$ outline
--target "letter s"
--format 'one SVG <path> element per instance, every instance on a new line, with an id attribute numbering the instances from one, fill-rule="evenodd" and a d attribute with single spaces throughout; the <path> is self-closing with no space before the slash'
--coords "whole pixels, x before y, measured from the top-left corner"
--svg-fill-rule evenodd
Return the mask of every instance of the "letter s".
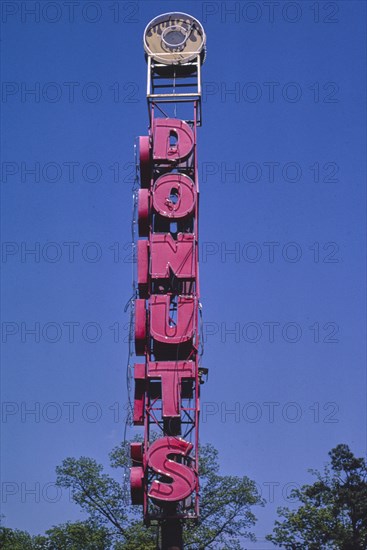
<path id="1" fill-rule="evenodd" d="M 197 481 L 196 474 L 193 469 L 185 465 L 170 459 L 170 455 L 181 455 L 183 458 L 188 456 L 193 447 L 192 444 L 180 438 L 170 436 L 166 436 L 154 442 L 150 447 L 147 454 L 147 458 L 148 466 L 152 468 L 157 473 L 171 478 L 172 482 L 166 482 L 154 480 L 148 492 L 148 496 L 155 499 L 167 502 L 176 502 L 187 498 L 195 489 Z"/>

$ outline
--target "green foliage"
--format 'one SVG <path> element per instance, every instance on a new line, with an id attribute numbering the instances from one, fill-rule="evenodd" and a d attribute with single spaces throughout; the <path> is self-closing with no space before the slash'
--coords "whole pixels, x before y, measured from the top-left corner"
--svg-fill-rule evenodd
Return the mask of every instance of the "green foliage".
<path id="1" fill-rule="evenodd" d="M 278 508 L 278 514 L 284 521 L 276 521 L 273 533 L 266 538 L 286 550 L 317 550 L 321 549 L 346 550 L 365 550 L 367 546 L 367 469 L 365 460 L 354 456 L 347 445 L 340 444 L 329 452 L 330 462 L 325 468 L 323 474 L 316 470 L 310 470 L 316 477 L 315 483 L 311 485 L 305 485 L 300 489 L 293 491 L 292 496 L 298 499 L 301 504 L 297 510 L 290 510 L 286 508 Z"/>
<path id="2" fill-rule="evenodd" d="M 124 525 L 127 520 L 127 509 L 121 485 L 109 475 L 103 473 L 103 467 L 94 460 L 86 457 L 82 457 L 78 459 L 72 458 L 68 458 L 63 461 L 62 465 L 56 468 L 57 477 L 56 484 L 61 487 L 71 489 L 73 501 L 89 514 L 90 518 L 99 526 L 108 525 L 112 526 L 116 534 L 125 535 L 125 529 Z"/>
<path id="3" fill-rule="evenodd" d="M 212 445 L 208 444 L 201 447 L 200 452 L 200 458 L 199 471 L 201 487 L 200 496 L 201 520 L 199 526 L 189 527 L 184 530 L 184 537 L 185 547 L 189 550 L 211 548 L 229 548 L 234 549 L 241 548 L 241 538 L 247 538 L 254 541 L 254 534 L 249 530 L 257 521 L 251 510 L 251 506 L 263 504 L 258 493 L 254 482 L 247 477 L 227 476 L 219 476 L 218 452 Z"/>
<path id="4" fill-rule="evenodd" d="M 46 549 L 50 550 L 108 550 L 111 546 L 111 537 L 108 529 L 98 526 L 90 521 L 78 521 L 74 523 L 68 522 L 58 526 L 53 527 L 45 532 L 48 536 Z"/>
<path id="5" fill-rule="evenodd" d="M 243 537 L 254 540 L 254 536 L 250 529 L 255 523 L 256 519 L 250 508 L 255 505 L 263 505 L 254 482 L 247 477 L 227 476 L 219 475 L 218 451 L 210 444 L 200 446 L 199 474 L 200 478 L 200 524 L 188 523 L 184 524 L 184 546 L 189 550 L 196 550 L 220 548 L 220 550 L 241 548 L 240 541 Z M 110 452 L 111 467 L 124 467 L 128 462 L 128 448 L 122 444 Z M 131 541 L 139 541 L 142 533 L 146 534 L 151 532 L 152 550 L 156 548 L 156 532 L 142 527 L 141 522 L 137 522 L 132 525 L 133 534 Z M 122 546 L 123 550 L 133 550 L 134 546 Z M 142 549 L 151 547 L 142 545 Z"/>
<path id="6" fill-rule="evenodd" d="M 46 532 L 46 536 L 31 536 L 27 532 L 0 527 L 0 548 L 3 550 L 109 550 L 111 547 L 111 537 L 107 529 L 99 527 L 90 521 L 78 521 L 74 523 L 69 522 L 53 527 Z"/>
<path id="7" fill-rule="evenodd" d="M 250 530 L 257 520 L 251 510 L 252 505 L 263 505 L 254 483 L 246 477 L 228 476 L 219 476 L 218 451 L 211 445 L 203 445 L 200 450 L 201 510 L 201 521 L 199 525 L 189 524 L 185 526 L 184 533 L 185 547 L 190 550 L 200 550 L 206 548 L 240 548 L 240 541 L 242 537 L 255 538 Z M 117 550 L 155 550 L 157 542 L 157 530 L 152 527 L 148 529 L 141 524 L 141 508 L 132 506 L 126 502 L 121 486 L 103 471 L 102 467 L 92 460 L 83 457 L 78 460 L 70 458 L 65 459 L 57 469 L 57 484 L 61 487 L 72 489 L 73 500 L 92 517 L 96 524 L 108 526 Z M 129 443 L 118 445 L 110 454 L 110 463 L 112 468 L 125 469 L 129 466 Z"/>
<path id="8" fill-rule="evenodd" d="M 132 506 L 121 484 L 110 475 L 105 473 L 102 466 L 91 458 L 83 457 L 78 459 L 67 457 L 57 469 L 57 485 L 70 491 L 74 502 L 89 516 L 87 521 L 68 522 L 48 530 L 45 536 L 32 537 L 27 533 L 4 528 L 0 533 L 3 538 L 0 547 L 9 550 L 157 550 L 157 527 L 146 528 L 142 523 L 141 507 Z M 201 446 L 199 469 L 201 485 L 201 522 L 197 525 L 193 523 L 184 525 L 184 538 L 186 550 L 201 550 L 208 549 L 233 550 L 241 548 L 241 539 L 245 537 L 253 540 L 255 535 L 250 531 L 256 520 L 251 508 L 255 505 L 263 505 L 254 482 L 245 477 L 223 476 L 219 474 L 218 451 L 210 444 Z M 130 463 L 130 453 L 129 442 L 116 447 L 110 454 L 110 466 L 127 474 Z"/>
<path id="9" fill-rule="evenodd" d="M 3 550 L 32 550 L 34 549 L 32 537 L 27 532 L 18 530 L 14 530 L 9 528 L 4 527 L 0 527 L 0 548 Z"/>
<path id="10" fill-rule="evenodd" d="M 157 533 L 155 529 L 151 527 L 146 529 L 141 522 L 132 522 L 126 532 L 126 536 L 124 541 L 118 542 L 115 543 L 114 550 L 156 550 L 157 546 Z"/>

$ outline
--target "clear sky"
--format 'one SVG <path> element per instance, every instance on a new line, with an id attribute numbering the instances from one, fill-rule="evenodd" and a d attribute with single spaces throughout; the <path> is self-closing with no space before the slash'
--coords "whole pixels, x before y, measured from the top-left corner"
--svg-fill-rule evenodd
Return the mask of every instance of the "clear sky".
<path id="1" fill-rule="evenodd" d="M 212 442 L 219 450 L 223 474 L 247 475 L 256 481 L 269 505 L 258 511 L 257 542 L 243 547 L 260 550 L 273 547 L 261 539 L 271 531 L 276 507 L 286 505 L 288 490 L 312 479 L 306 469 L 323 467 L 332 446 L 345 441 L 358 456 L 366 454 L 365 287 L 365 107 L 364 54 L 366 3 L 358 1 L 298 2 L 115 2 L 99 2 L 2 2 L 2 107 L 3 277 L 2 350 L 2 508 L 6 525 L 39 533 L 55 524 L 82 517 L 67 495 L 54 489 L 55 467 L 64 457 L 86 455 L 106 464 L 108 451 L 122 440 L 127 396 L 125 381 L 128 317 L 123 308 L 131 294 L 130 230 L 135 136 L 146 134 L 148 122 L 145 95 L 146 71 L 142 42 L 144 26 L 156 15 L 169 11 L 184 11 L 201 19 L 207 34 L 207 59 L 203 67 L 203 126 L 199 129 L 201 285 L 206 340 L 204 365 L 210 369 L 209 382 L 202 387 L 201 440 Z"/>

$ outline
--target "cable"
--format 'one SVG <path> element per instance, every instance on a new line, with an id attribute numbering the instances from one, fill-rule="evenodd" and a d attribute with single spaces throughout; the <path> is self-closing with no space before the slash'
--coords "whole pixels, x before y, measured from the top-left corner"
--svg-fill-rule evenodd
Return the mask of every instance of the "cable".
<path id="1" fill-rule="evenodd" d="M 132 196 L 133 202 L 132 207 L 131 230 L 132 262 L 132 295 L 128 300 L 124 308 L 124 313 L 126 313 L 130 307 L 129 320 L 128 347 L 128 351 L 126 369 L 126 385 L 128 401 L 128 409 L 125 420 L 123 439 L 123 447 L 126 452 L 128 442 L 127 438 L 128 428 L 133 425 L 133 405 L 131 397 L 133 374 L 133 367 L 131 364 L 131 359 L 134 355 L 133 345 L 134 339 L 135 300 L 138 295 L 138 290 L 135 264 L 136 262 L 136 246 L 137 234 L 136 236 L 138 194 L 140 169 L 137 154 L 137 140 L 135 140 L 134 146 L 135 176 L 132 188 Z M 123 489 L 124 499 L 126 504 L 130 503 L 129 494 L 129 464 L 125 464 L 123 478 Z"/>

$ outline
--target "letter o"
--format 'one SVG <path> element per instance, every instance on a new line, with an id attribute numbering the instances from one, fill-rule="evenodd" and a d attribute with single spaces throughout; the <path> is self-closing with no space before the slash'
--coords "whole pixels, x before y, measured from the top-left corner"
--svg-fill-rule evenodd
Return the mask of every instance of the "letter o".
<path id="1" fill-rule="evenodd" d="M 99 84 L 95 82 L 88 82 L 82 89 L 82 95 L 85 100 L 90 103 L 94 103 L 98 102 L 101 98 L 102 94 L 102 90 Z M 90 96 L 89 91 L 92 87 L 95 91 L 94 95 Z"/>
<path id="2" fill-rule="evenodd" d="M 54 503 L 59 501 L 62 495 L 62 489 L 55 484 L 57 483 L 50 482 L 45 484 L 42 488 L 42 496 L 45 501 L 50 503 Z M 48 492 L 49 488 L 56 490 L 56 494 L 53 498 L 49 496 Z"/>
<path id="3" fill-rule="evenodd" d="M 291 263 L 296 263 L 301 259 L 302 255 L 302 250 L 299 244 L 295 242 L 289 242 L 284 245 L 282 251 L 282 255 L 284 259 L 285 260 Z M 291 248 L 295 249 L 295 255 L 289 255 L 289 249 Z"/>
<path id="4" fill-rule="evenodd" d="M 42 93 L 43 99 L 47 102 L 51 103 L 55 103 L 59 101 L 61 97 L 62 93 L 62 91 L 61 87 L 58 83 L 54 82 L 49 82 L 44 84 L 42 88 Z M 57 91 L 56 92 L 54 96 L 49 97 L 48 92 L 49 88 L 53 88 Z"/>
<path id="5" fill-rule="evenodd" d="M 82 11 L 82 15 L 85 20 L 90 23 L 94 23 L 100 21 L 100 20 L 102 16 L 102 11 L 100 5 L 94 2 L 88 2 L 83 6 Z M 95 14 L 94 19 L 88 12 L 90 7 L 94 8 L 95 10 Z"/>
<path id="6" fill-rule="evenodd" d="M 250 103 L 254 103 L 258 102 L 261 98 L 262 96 L 262 92 L 261 88 L 259 84 L 255 82 L 247 82 L 249 83 L 245 83 L 242 89 L 242 95 L 244 100 L 250 102 Z M 257 94 L 252 97 L 251 95 L 248 95 L 248 90 L 250 87 L 254 88 L 256 93 Z"/>
<path id="7" fill-rule="evenodd" d="M 242 336 L 245 341 L 251 343 L 256 343 L 261 339 L 262 335 L 262 331 L 261 327 L 258 323 L 254 322 L 250 322 L 245 324 L 242 328 Z M 255 327 L 256 331 L 256 333 L 255 337 L 251 338 L 249 337 L 248 333 L 248 329 Z"/>
<path id="8" fill-rule="evenodd" d="M 43 19 L 49 23 L 54 23 L 59 22 L 62 16 L 62 9 L 60 5 L 58 3 L 54 2 L 48 2 L 42 6 L 42 15 Z M 49 13 L 49 9 L 50 7 L 55 9 L 56 13 L 54 17 L 50 17 Z"/>
<path id="9" fill-rule="evenodd" d="M 82 415 L 83 419 L 87 421 L 87 422 L 94 423 L 98 422 L 100 420 L 102 416 L 102 411 L 101 407 L 98 403 L 94 402 L 88 402 L 83 406 L 82 411 Z M 94 407 L 95 413 L 92 417 L 89 415 L 88 410 L 93 409 Z"/>
<path id="10" fill-rule="evenodd" d="M 285 341 L 289 343 L 296 343 L 301 339 L 302 335 L 302 329 L 300 325 L 296 323 L 292 322 L 289 322 L 284 325 L 282 329 L 282 335 Z M 291 337 L 289 335 L 288 330 L 289 328 L 297 330 L 295 336 Z"/>
<path id="11" fill-rule="evenodd" d="M 47 422 L 54 423 L 58 422 L 61 418 L 62 414 L 62 410 L 60 405 L 58 403 L 54 402 L 47 402 L 42 408 L 42 416 Z M 56 411 L 56 415 L 54 417 L 50 417 L 49 414 L 49 409 L 53 407 Z"/>
<path id="12" fill-rule="evenodd" d="M 288 162 L 283 166 L 282 171 L 283 178 L 288 182 L 294 183 L 299 181 L 302 175 L 302 170 L 299 164 L 295 162 Z M 296 172 L 295 177 L 291 178 L 288 172 L 289 168 L 294 168 Z"/>
<path id="13" fill-rule="evenodd" d="M 102 330 L 99 324 L 94 322 L 88 322 L 83 326 L 82 331 L 82 336 L 85 341 L 89 343 L 94 343 L 98 342 L 101 338 L 102 334 Z M 90 333 L 89 328 L 93 328 L 95 332 L 93 336 L 90 336 Z"/>
<path id="14" fill-rule="evenodd" d="M 94 162 L 89 162 L 84 165 L 82 169 L 82 175 L 85 181 L 89 183 L 94 183 L 98 182 L 101 178 L 102 174 L 102 170 L 99 164 L 98 164 Z M 90 168 L 96 169 L 95 170 L 95 176 L 90 176 L 89 171 L 90 173 Z"/>
<path id="15" fill-rule="evenodd" d="M 282 14 L 285 21 L 292 23 L 299 21 L 302 15 L 302 9 L 300 5 L 298 3 L 294 2 L 288 2 L 283 6 L 282 10 Z M 289 8 L 296 8 L 296 13 L 294 18 L 290 17 L 289 12 L 288 13 Z"/>
<path id="16" fill-rule="evenodd" d="M 289 422 L 294 423 L 298 422 L 301 419 L 302 415 L 302 410 L 299 404 L 295 402 L 287 402 L 283 407 L 282 409 L 282 413 L 283 419 Z M 288 411 L 291 408 L 295 409 L 296 413 L 295 416 L 290 416 Z"/>
<path id="17" fill-rule="evenodd" d="M 62 334 L 62 330 L 59 324 L 54 322 L 47 322 L 42 328 L 42 336 L 46 342 L 53 343 L 54 343 L 58 342 L 61 338 Z M 49 333 L 48 332 L 50 328 L 55 329 L 56 333 L 54 337 L 50 337 Z"/>
<path id="18" fill-rule="evenodd" d="M 261 6 L 256 2 L 246 2 L 242 9 L 242 16 L 247 22 L 254 23 L 259 21 L 262 15 L 262 13 Z M 248 8 L 255 8 L 256 13 L 254 17 L 250 17 L 248 13 Z"/>
<path id="19" fill-rule="evenodd" d="M 299 485 L 297 483 L 293 482 L 287 482 L 282 489 L 282 493 L 283 499 L 289 502 L 294 502 L 298 500 L 298 498 L 296 497 L 292 497 L 291 494 L 292 490 L 297 489 L 299 489 Z"/>
<path id="20" fill-rule="evenodd" d="M 258 422 L 261 418 L 262 416 L 262 412 L 261 407 L 258 403 L 254 402 L 249 402 L 244 405 L 242 409 L 242 415 L 244 419 L 244 420 L 249 422 L 254 423 Z M 256 417 L 249 417 L 248 414 L 248 409 L 251 408 L 251 407 L 255 409 L 256 413 Z"/>
<path id="21" fill-rule="evenodd" d="M 43 257 L 45 261 L 52 263 L 56 263 L 60 260 L 62 255 L 62 251 L 61 247 L 58 243 L 54 242 L 47 242 L 42 248 L 42 257 Z M 55 250 L 55 255 L 50 257 L 49 254 L 49 249 L 51 249 L 54 248 Z"/>
<path id="22" fill-rule="evenodd" d="M 258 243 L 254 242 L 249 242 L 244 245 L 242 249 L 242 257 L 247 261 L 254 263 L 258 262 L 261 258 L 262 254 L 261 246 Z M 256 252 L 256 256 L 252 257 L 248 255 L 248 249 L 252 247 L 252 248 L 255 248 Z"/>
<path id="23" fill-rule="evenodd" d="M 54 162 L 48 162 L 43 166 L 42 171 L 42 176 L 45 181 L 52 183 L 54 183 L 60 180 L 62 175 L 62 169 L 60 165 L 58 163 Z M 49 175 L 49 169 L 51 168 L 55 169 L 55 173 L 54 177 L 53 177 Z"/>
<path id="24" fill-rule="evenodd" d="M 290 82 L 288 83 L 287 83 L 283 86 L 282 91 L 283 98 L 287 101 L 291 103 L 295 103 L 299 101 L 302 96 L 302 90 L 300 86 L 297 82 Z M 289 88 L 295 88 L 296 93 L 294 94 L 296 95 L 289 94 Z"/>
<path id="25" fill-rule="evenodd" d="M 193 211 L 196 203 L 196 191 L 194 183 L 191 178 L 183 174 L 174 173 L 170 173 L 162 176 L 157 179 L 154 185 L 152 197 L 154 209 L 161 215 L 165 217 L 177 219 L 184 218 Z"/>
<path id="26" fill-rule="evenodd" d="M 262 170 L 261 166 L 257 163 L 255 162 L 249 162 L 244 165 L 242 169 L 242 176 L 245 181 L 251 183 L 255 183 L 259 181 L 261 179 L 262 175 Z M 249 169 L 252 169 L 250 168 L 255 168 L 256 172 L 254 177 L 251 178 L 249 175 Z"/>
<path id="27" fill-rule="evenodd" d="M 99 261 L 102 255 L 102 250 L 99 244 L 95 242 L 88 242 L 83 246 L 82 251 L 82 255 L 85 261 L 92 263 L 95 263 Z M 95 251 L 95 255 L 93 256 L 92 257 L 89 253 L 89 249 L 94 247 Z"/>

